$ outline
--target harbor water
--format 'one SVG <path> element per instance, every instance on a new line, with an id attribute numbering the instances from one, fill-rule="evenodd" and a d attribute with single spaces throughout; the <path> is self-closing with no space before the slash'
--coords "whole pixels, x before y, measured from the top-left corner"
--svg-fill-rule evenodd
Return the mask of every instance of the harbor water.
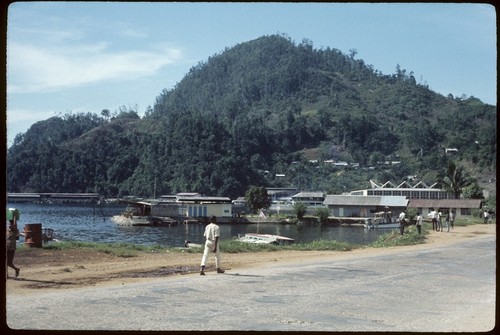
<path id="1" fill-rule="evenodd" d="M 63 241 L 77 241 L 107 243 L 115 243 L 119 242 L 143 245 L 157 245 L 173 247 L 183 247 L 186 240 L 195 243 L 203 243 L 204 224 L 180 224 L 170 227 L 126 226 L 119 226 L 111 220 L 112 216 L 121 214 L 125 207 L 121 205 L 62 204 L 9 203 L 6 208 L 16 208 L 20 210 L 19 230 L 23 230 L 25 225 L 39 223 L 45 228 L 50 228 L 54 229 L 56 239 Z M 281 235 L 295 239 L 297 243 L 304 243 L 322 239 L 329 240 L 334 240 L 356 244 L 368 244 L 376 240 L 379 236 L 388 232 L 390 230 L 382 229 L 369 230 L 358 226 L 323 227 L 319 226 L 298 226 L 294 224 L 262 223 L 248 224 L 220 224 L 221 234 L 222 239 L 236 238 L 239 234 L 250 233 L 261 233 Z"/>

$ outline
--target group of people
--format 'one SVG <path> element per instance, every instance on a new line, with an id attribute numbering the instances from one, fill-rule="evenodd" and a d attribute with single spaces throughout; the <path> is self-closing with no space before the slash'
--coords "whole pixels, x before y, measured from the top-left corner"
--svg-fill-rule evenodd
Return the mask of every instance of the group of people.
<path id="1" fill-rule="evenodd" d="M 427 215 L 431 220 L 433 231 L 444 231 L 443 229 L 442 218 L 443 216 L 441 212 L 432 211 Z M 446 224 L 448 233 L 450 230 L 450 225 L 453 230 L 455 217 L 452 211 L 448 211 L 446 214 L 444 223 Z M 416 226 L 418 234 L 421 234 L 421 229 L 423 221 L 423 215 L 418 211 L 416 218 Z M 403 211 L 399 215 L 400 227 L 400 234 L 403 235 L 404 233 L 404 229 L 406 222 L 405 216 L 405 212 Z"/>
<path id="2" fill-rule="evenodd" d="M 442 212 L 435 211 L 431 211 L 428 215 L 428 216 L 431 220 L 433 230 L 438 231 L 444 231 L 443 222 L 443 216 Z M 452 211 L 448 211 L 444 217 L 444 224 L 445 222 L 447 228 L 447 232 L 451 231 L 450 230 L 450 225 L 453 230 L 454 226 L 454 223 L 455 217 Z"/>

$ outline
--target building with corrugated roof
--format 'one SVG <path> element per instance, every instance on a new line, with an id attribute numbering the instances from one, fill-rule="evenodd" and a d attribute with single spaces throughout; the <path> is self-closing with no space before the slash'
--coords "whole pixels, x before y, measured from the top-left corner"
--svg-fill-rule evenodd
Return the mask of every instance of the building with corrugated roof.
<path id="1" fill-rule="evenodd" d="M 375 196 L 353 195 L 327 195 L 323 203 L 330 211 L 330 216 L 341 217 L 351 217 L 370 218 L 374 216 L 374 213 L 381 212 L 387 212 L 398 213 L 407 209 L 408 199 L 403 196 Z"/>
<path id="2" fill-rule="evenodd" d="M 292 196 L 292 203 L 303 203 L 307 205 L 312 207 L 315 206 L 323 206 L 323 205 L 325 198 L 325 193 L 321 192 L 301 192 Z"/>
<path id="3" fill-rule="evenodd" d="M 422 213 L 426 217 L 428 213 L 434 210 L 440 212 L 444 214 L 450 211 L 454 213 L 455 217 L 466 216 L 472 215 L 472 210 L 478 210 L 481 208 L 482 200 L 480 199 L 414 199 L 410 199 L 408 204 L 408 208 L 413 208 L 417 210 L 417 212 Z"/>
<path id="4" fill-rule="evenodd" d="M 422 180 L 413 185 L 406 180 L 399 184 L 396 184 L 390 181 L 383 184 L 380 184 L 370 179 L 371 188 L 362 190 L 351 191 L 350 194 L 353 195 L 376 196 L 404 196 L 410 199 L 453 199 L 454 195 L 451 193 L 436 187 L 437 183 L 435 183 L 430 186 L 426 185 Z"/>

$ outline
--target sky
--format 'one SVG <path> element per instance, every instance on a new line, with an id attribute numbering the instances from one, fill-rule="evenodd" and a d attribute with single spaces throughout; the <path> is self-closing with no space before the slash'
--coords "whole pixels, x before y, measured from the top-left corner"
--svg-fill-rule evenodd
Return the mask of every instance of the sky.
<path id="1" fill-rule="evenodd" d="M 451 94 L 456 97 L 475 97 L 488 104 L 496 105 L 497 79 L 496 11 L 492 5 L 477 3 L 291 3 L 251 2 L 243 3 L 183 2 L 12 2 L 7 9 L 7 147 L 11 145 L 16 134 L 25 132 L 36 122 L 67 113 L 100 113 L 104 108 L 114 112 L 123 107 L 136 109 L 141 117 L 162 91 L 174 88 L 191 68 L 232 46 L 266 35 L 283 34 L 299 45 L 306 38 L 318 49 L 330 47 L 347 54 L 356 49 L 356 57 L 384 74 L 394 74 L 397 66 L 414 75 L 416 81 L 445 96 Z"/>

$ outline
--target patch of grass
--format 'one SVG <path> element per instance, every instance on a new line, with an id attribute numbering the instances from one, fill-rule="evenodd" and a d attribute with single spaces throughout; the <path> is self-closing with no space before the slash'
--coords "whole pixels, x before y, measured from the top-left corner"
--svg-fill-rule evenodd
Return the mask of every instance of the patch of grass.
<path id="1" fill-rule="evenodd" d="M 377 247 L 375 248 L 398 246 L 411 245 L 420 244 L 425 242 L 425 236 L 429 228 L 433 229 L 430 225 L 424 224 L 422 228 L 422 234 L 419 235 L 415 226 L 406 227 L 404 235 L 400 234 L 399 230 L 393 230 L 390 232 L 381 236 L 374 242 L 368 245 L 370 247 Z"/>
<path id="2" fill-rule="evenodd" d="M 346 242 L 341 242 L 334 240 L 317 240 L 307 243 L 301 243 L 284 246 L 283 249 L 290 250 L 323 251 L 349 251 L 356 248 L 353 244 Z"/>
<path id="3" fill-rule="evenodd" d="M 230 239 L 221 241 L 221 251 L 227 253 L 252 252 L 259 252 L 285 250 L 297 250 L 308 251 L 317 250 L 346 251 L 351 250 L 355 247 L 351 244 L 346 242 L 340 242 L 333 240 L 318 240 L 307 243 L 296 243 L 284 246 L 269 244 L 258 244 L 241 242 L 237 239 Z"/>
<path id="4" fill-rule="evenodd" d="M 230 253 L 250 252 L 271 251 L 276 251 L 282 248 L 279 246 L 268 244 L 258 244 L 241 242 L 236 237 L 231 239 L 221 240 L 221 252 Z M 203 250 L 202 248 L 199 249 Z"/>
<path id="5" fill-rule="evenodd" d="M 43 246 L 44 249 L 51 250 L 85 249 L 114 255 L 120 257 L 135 257 L 140 252 L 166 252 L 173 249 L 160 246 L 161 245 L 147 246 L 139 245 L 131 243 L 99 243 L 91 242 L 69 241 L 62 242 L 52 243 Z"/>

